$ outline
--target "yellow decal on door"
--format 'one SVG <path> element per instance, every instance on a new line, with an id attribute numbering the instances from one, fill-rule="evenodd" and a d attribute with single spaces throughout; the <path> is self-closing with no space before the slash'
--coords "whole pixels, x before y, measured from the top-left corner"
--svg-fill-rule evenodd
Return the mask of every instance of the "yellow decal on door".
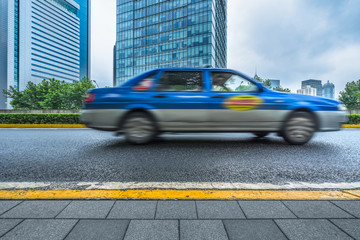
<path id="1" fill-rule="evenodd" d="M 224 105 L 226 108 L 239 111 L 245 111 L 252 110 L 259 107 L 263 101 L 262 99 L 256 96 L 250 95 L 236 95 L 238 96 L 234 96 L 225 100 Z"/>

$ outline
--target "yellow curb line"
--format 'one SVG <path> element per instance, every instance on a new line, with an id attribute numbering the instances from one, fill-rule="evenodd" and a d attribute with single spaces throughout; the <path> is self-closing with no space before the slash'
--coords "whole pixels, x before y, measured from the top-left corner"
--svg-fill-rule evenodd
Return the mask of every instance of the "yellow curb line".
<path id="1" fill-rule="evenodd" d="M 86 128 L 86 126 L 82 124 L 0 124 L 0 128 Z M 345 124 L 341 126 L 344 128 L 360 128 L 360 124 Z"/>
<path id="2" fill-rule="evenodd" d="M 360 200 L 360 191 L 303 191 L 297 190 L 293 191 L 265 190 L 0 190 L 0 199 L 167 199 L 218 200 Z"/>
<path id="3" fill-rule="evenodd" d="M 86 126 L 81 124 L 0 124 L 0 128 L 86 128 Z"/>
<path id="4" fill-rule="evenodd" d="M 341 126 L 344 128 L 360 128 L 360 124 L 345 124 Z"/>

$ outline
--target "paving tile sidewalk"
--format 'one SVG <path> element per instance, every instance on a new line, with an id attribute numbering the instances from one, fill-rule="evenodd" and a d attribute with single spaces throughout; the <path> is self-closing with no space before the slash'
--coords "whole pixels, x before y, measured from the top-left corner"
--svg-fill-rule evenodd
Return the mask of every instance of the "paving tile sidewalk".
<path id="1" fill-rule="evenodd" d="M 48 240 L 57 239 L 123 239 L 128 240 L 153 239 L 160 240 L 183 239 L 187 240 L 206 239 L 301 239 L 360 239 L 360 201 L 234 201 L 189 201 L 103 200 L 28 200 L 22 201 L 0 200 L 0 239 L 16 239 L 37 240 L 44 239 Z"/>

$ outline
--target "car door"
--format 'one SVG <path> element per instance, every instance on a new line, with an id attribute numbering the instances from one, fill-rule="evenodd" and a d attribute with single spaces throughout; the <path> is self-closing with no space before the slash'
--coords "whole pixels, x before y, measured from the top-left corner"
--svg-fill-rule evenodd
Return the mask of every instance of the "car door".
<path id="1" fill-rule="evenodd" d="M 267 95 L 262 93 L 261 89 L 252 81 L 238 74 L 231 72 L 211 71 L 211 90 L 209 96 L 209 100 L 210 108 L 208 116 L 209 118 L 209 123 L 215 130 L 236 131 L 248 131 L 273 130 L 275 122 L 277 121 L 276 113 L 270 109 L 267 103 Z"/>
<path id="2" fill-rule="evenodd" d="M 150 98 L 151 104 L 155 107 L 157 118 L 162 129 L 162 130 L 177 131 L 192 131 L 197 129 L 200 130 L 204 123 L 207 117 L 206 112 L 204 108 L 207 97 L 204 96 L 204 84 L 203 71 L 198 70 L 178 71 L 168 70 L 170 71 L 163 71 L 157 82 L 156 87 L 154 92 L 150 93 Z"/>

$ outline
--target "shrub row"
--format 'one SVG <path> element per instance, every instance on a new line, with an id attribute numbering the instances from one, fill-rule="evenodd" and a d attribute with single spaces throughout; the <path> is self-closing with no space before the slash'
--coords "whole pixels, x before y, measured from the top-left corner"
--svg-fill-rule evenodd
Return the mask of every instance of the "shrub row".
<path id="1" fill-rule="evenodd" d="M 0 113 L 0 124 L 79 124 L 79 118 L 80 114 L 76 113 Z M 348 124 L 360 124 L 360 114 L 350 114 Z"/>
<path id="2" fill-rule="evenodd" d="M 0 124 L 79 124 L 79 115 L 81 114 L 75 113 L 0 113 Z"/>
<path id="3" fill-rule="evenodd" d="M 351 124 L 360 124 L 360 114 L 351 114 L 350 116 L 349 114 L 349 119 L 348 123 Z"/>

